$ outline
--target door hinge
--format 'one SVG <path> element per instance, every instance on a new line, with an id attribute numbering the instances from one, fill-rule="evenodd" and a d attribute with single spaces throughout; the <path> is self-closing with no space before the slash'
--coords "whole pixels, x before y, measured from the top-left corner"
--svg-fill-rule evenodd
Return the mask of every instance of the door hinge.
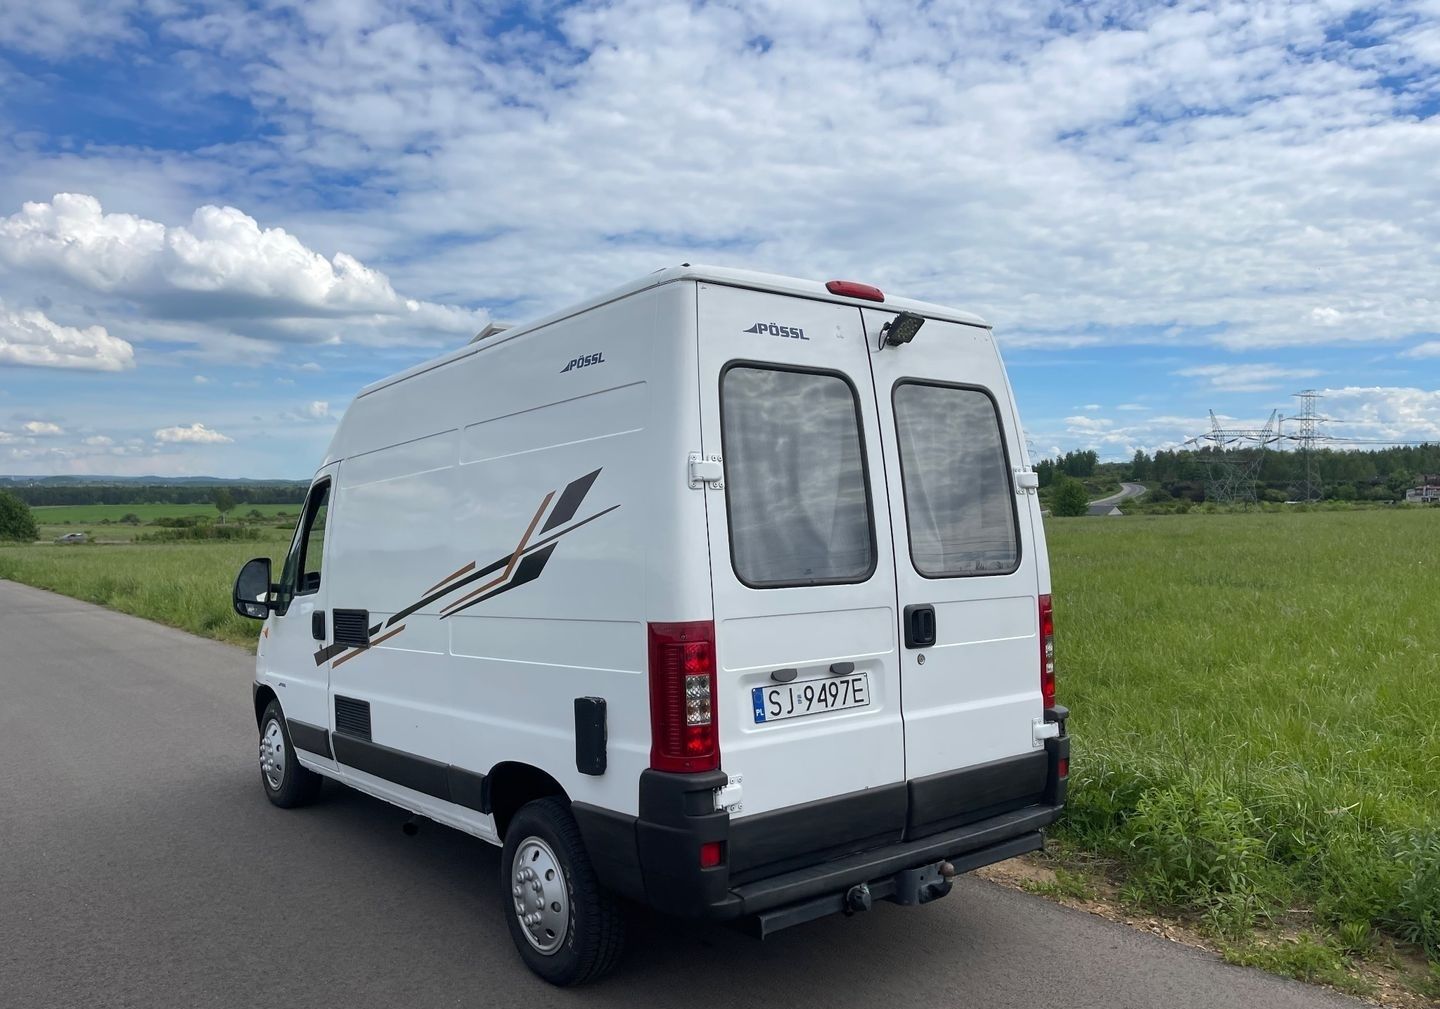
<path id="1" fill-rule="evenodd" d="M 1014 474 L 1014 482 L 1016 493 L 1025 494 L 1032 494 L 1037 493 L 1039 485 L 1038 473 L 1032 470 L 1025 470 L 1015 469 Z"/>
<path id="2" fill-rule="evenodd" d="M 1032 719 L 1032 747 L 1042 747 L 1046 739 L 1057 738 L 1060 733 L 1060 725 L 1055 722 L 1048 722 L 1041 718 Z"/>
<path id="3" fill-rule="evenodd" d="M 722 457 L 715 455 L 703 456 L 696 451 L 689 454 L 688 471 L 688 480 L 690 489 L 701 489 L 707 486 L 717 489 L 724 489 L 724 471 Z"/>
<path id="4" fill-rule="evenodd" d="M 714 811 L 719 812 L 738 813 L 743 809 L 742 792 L 743 774 L 733 774 L 728 776 L 727 785 L 713 789 Z"/>

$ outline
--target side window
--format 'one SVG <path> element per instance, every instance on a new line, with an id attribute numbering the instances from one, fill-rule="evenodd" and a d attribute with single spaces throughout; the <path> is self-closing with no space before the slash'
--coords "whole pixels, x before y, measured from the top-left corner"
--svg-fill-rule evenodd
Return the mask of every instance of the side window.
<path id="1" fill-rule="evenodd" d="M 326 480 L 311 489 L 283 568 L 277 591 L 277 609 L 283 616 L 294 596 L 312 593 L 319 589 L 321 581 L 321 566 L 330 487 L 330 482 Z"/>
<path id="2" fill-rule="evenodd" d="M 917 572 L 931 578 L 1010 573 L 1018 568 L 1019 558 L 1015 497 L 997 408 L 991 397 L 981 390 L 902 381 L 894 389 L 893 400 L 911 557 Z"/>
<path id="3" fill-rule="evenodd" d="M 837 374 L 734 364 L 724 372 L 721 382 L 722 439 L 733 568 L 742 583 L 758 588 L 865 581 L 875 569 L 876 550 L 857 399 L 850 382 Z"/>

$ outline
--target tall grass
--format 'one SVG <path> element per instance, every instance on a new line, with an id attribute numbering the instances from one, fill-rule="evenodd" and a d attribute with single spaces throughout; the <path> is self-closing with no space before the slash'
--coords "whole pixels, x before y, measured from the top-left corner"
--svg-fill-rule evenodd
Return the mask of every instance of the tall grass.
<path id="1" fill-rule="evenodd" d="M 1054 575 L 1062 700 L 1074 711 L 1071 805 L 1061 829 L 1073 842 L 1117 856 L 1131 867 L 1131 895 L 1151 902 L 1201 910 L 1221 932 L 1234 932 L 1298 904 L 1314 911 L 1320 923 L 1352 936 L 1377 928 L 1425 947 L 1431 959 L 1440 959 L 1440 590 L 1440 566 L 1434 562 L 1440 510 L 1228 515 L 1052 521 L 1048 526 Z"/>
<path id="2" fill-rule="evenodd" d="M 271 536 L 259 542 L 160 543 L 66 546 L 49 545 L 0 546 L 0 576 L 151 619 L 196 633 L 254 647 L 260 623 L 237 616 L 231 608 L 231 591 L 235 575 L 248 558 L 268 555 L 278 566 L 288 545 L 283 531 L 270 530 Z"/>

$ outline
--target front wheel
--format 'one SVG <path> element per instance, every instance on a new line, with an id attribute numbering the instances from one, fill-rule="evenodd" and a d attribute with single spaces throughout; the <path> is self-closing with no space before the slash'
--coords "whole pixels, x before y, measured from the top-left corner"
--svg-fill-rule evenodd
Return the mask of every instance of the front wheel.
<path id="1" fill-rule="evenodd" d="M 322 776 L 302 766 L 298 761 L 279 702 L 272 700 L 266 708 L 260 724 L 259 759 L 262 785 L 269 800 L 278 807 L 291 808 L 308 804 L 318 796 L 322 782 Z"/>
<path id="2" fill-rule="evenodd" d="M 560 987 L 594 981 L 610 971 L 619 960 L 624 940 L 623 919 L 615 898 L 600 887 L 567 804 L 561 799 L 551 797 L 531 802 L 517 811 L 507 829 L 501 863 L 502 905 L 512 938 L 524 962 L 541 978 Z"/>

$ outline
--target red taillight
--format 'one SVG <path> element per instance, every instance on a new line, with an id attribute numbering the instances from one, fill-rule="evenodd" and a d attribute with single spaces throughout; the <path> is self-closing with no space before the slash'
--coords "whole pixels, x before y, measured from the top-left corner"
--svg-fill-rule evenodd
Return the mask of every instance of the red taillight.
<path id="1" fill-rule="evenodd" d="M 1048 594 L 1039 596 L 1040 662 L 1040 680 L 1044 708 L 1054 707 L 1056 699 L 1054 631 L 1052 597 Z"/>
<path id="2" fill-rule="evenodd" d="M 871 285 L 851 281 L 834 280 L 827 282 L 826 287 L 829 292 L 835 295 L 884 303 L 885 297 L 881 290 Z"/>
<path id="3" fill-rule="evenodd" d="M 1058 777 L 1063 778 L 1068 777 L 1068 758 L 1061 758 L 1058 762 Z"/>
<path id="4" fill-rule="evenodd" d="M 723 858 L 724 846 L 723 842 L 713 841 L 715 842 L 702 842 L 700 850 L 700 868 L 712 868 L 721 864 Z"/>
<path id="5" fill-rule="evenodd" d="M 716 687 L 713 621 L 697 621 L 682 623 L 649 623 L 649 669 L 652 735 L 651 768 L 662 771 L 691 772 L 713 770 L 719 768 L 719 749 L 714 710 Z"/>

